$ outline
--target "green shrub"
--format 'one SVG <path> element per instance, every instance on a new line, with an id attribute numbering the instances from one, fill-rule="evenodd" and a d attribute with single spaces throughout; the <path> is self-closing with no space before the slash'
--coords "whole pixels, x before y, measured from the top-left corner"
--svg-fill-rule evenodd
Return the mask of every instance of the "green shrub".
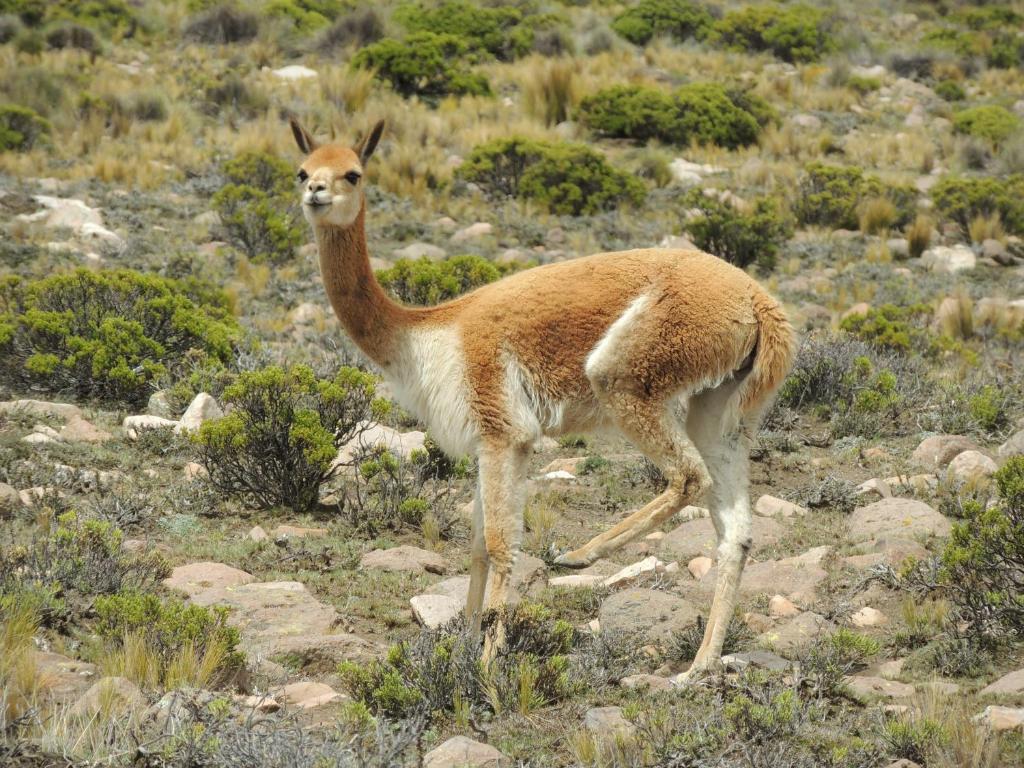
<path id="1" fill-rule="evenodd" d="M 271 0 L 264 4 L 263 11 L 268 17 L 282 19 L 290 23 L 299 33 L 310 33 L 326 26 L 346 8 L 345 4 L 339 0 Z"/>
<path id="2" fill-rule="evenodd" d="M 954 115 L 953 122 L 954 132 L 987 140 L 995 144 L 1000 144 L 1020 129 L 1021 120 L 1013 113 L 999 105 L 982 105 L 961 110 Z"/>
<path id="3" fill-rule="evenodd" d="M 712 18 L 705 6 L 686 0 L 641 0 L 638 4 L 629 8 L 617 16 L 611 24 L 613 30 L 628 41 L 637 45 L 645 45 L 655 36 L 668 36 L 681 41 L 693 37 L 701 39 L 711 27 Z"/>
<path id="4" fill-rule="evenodd" d="M 936 209 L 941 216 L 958 224 L 965 237 L 969 237 L 971 224 L 979 216 L 990 218 L 998 215 L 1002 225 L 1009 234 L 1024 235 L 1024 174 L 1013 174 L 1002 178 L 988 177 L 980 178 L 944 177 L 932 188 L 931 195 Z"/>
<path id="5" fill-rule="evenodd" d="M 478 184 L 488 194 L 497 197 L 509 195 L 538 202 L 552 213 L 574 215 L 589 214 L 621 204 L 639 204 L 645 198 L 645 189 L 641 181 L 611 166 L 600 153 L 583 144 L 532 141 L 518 137 L 493 140 L 475 147 L 456 173 L 460 179 Z"/>
<path id="6" fill-rule="evenodd" d="M 5 105 L 0 107 L 0 151 L 26 151 L 46 141 L 52 130 L 51 124 L 33 110 L 27 107 L 16 105 Z"/>
<path id="7" fill-rule="evenodd" d="M 79 270 L 29 282 L 12 275 L 0 283 L 0 380 L 19 388 L 51 393 L 71 393 L 77 396 L 138 405 L 146 402 L 154 380 L 176 372 L 183 363 L 207 362 L 222 365 L 231 362 L 242 331 L 229 312 L 227 298 L 222 292 L 193 282 L 185 282 L 123 270 Z"/>
<path id="8" fill-rule="evenodd" d="M 394 20 L 411 33 L 426 32 L 438 35 L 452 35 L 461 39 L 472 50 L 485 51 L 503 60 L 512 60 L 528 53 L 534 45 L 534 33 L 538 27 L 550 27 L 553 23 L 553 17 L 540 14 L 526 14 L 519 8 L 512 6 L 487 7 L 460 0 L 446 0 L 434 8 L 410 3 L 399 6 L 394 13 Z"/>
<path id="9" fill-rule="evenodd" d="M 288 370 L 272 366 L 258 371 L 241 373 L 235 383 L 225 389 L 222 399 L 232 410 L 222 418 L 205 422 L 194 439 L 201 462 L 209 473 L 211 483 L 221 491 L 241 498 L 246 503 L 261 507 L 287 505 L 298 511 L 308 510 L 317 505 L 320 485 L 330 476 L 339 447 L 357 434 L 363 421 L 372 413 L 380 417 L 386 410 L 386 401 L 374 400 L 375 389 L 373 375 L 343 366 L 332 380 L 320 379 L 306 366 L 295 366 Z"/>
<path id="10" fill-rule="evenodd" d="M 114 645 L 125 643 L 127 638 L 141 638 L 150 653 L 156 656 L 157 669 L 153 671 L 158 681 L 165 684 L 173 681 L 175 666 L 184 651 L 198 661 L 204 660 L 215 667 L 207 673 L 207 687 L 226 683 L 244 667 L 244 654 L 238 650 L 239 635 L 237 630 L 227 625 L 228 608 L 187 605 L 177 599 L 162 600 L 154 594 L 130 592 L 98 597 L 95 603 L 98 635 Z"/>
<path id="11" fill-rule="evenodd" d="M 424 256 L 417 260 L 399 259 L 392 268 L 377 272 L 377 277 L 382 286 L 404 303 L 418 305 L 434 305 L 448 300 L 495 280 L 520 268 L 520 264 L 497 264 L 475 255 L 461 255 L 437 263 Z"/>
<path id="12" fill-rule="evenodd" d="M 946 79 L 939 82 L 935 87 L 935 93 L 944 100 L 951 102 L 964 100 L 966 97 L 966 93 L 963 87 L 955 80 Z"/>
<path id="13" fill-rule="evenodd" d="M 767 104 L 751 94 L 727 89 L 715 83 L 693 83 L 681 87 L 671 94 L 659 89 L 640 86 L 614 86 L 585 97 L 579 105 L 579 116 L 582 122 L 595 131 L 608 136 L 644 141 L 655 138 L 667 143 L 687 145 L 693 142 L 735 148 L 756 142 L 761 126 L 771 118 L 771 111 Z"/>
<path id="14" fill-rule="evenodd" d="M 777 200 L 762 198 L 755 201 L 749 213 L 743 213 L 727 202 L 723 202 L 716 197 L 704 194 L 701 190 L 695 190 L 686 197 L 684 204 L 688 209 L 696 209 L 700 213 L 686 222 L 686 229 L 698 247 L 742 268 L 754 263 L 766 271 L 773 269 L 780 247 L 792 234 L 792 224 L 781 211 Z"/>
<path id="15" fill-rule="evenodd" d="M 240 155 L 224 164 L 224 173 L 229 182 L 212 197 L 212 206 L 219 215 L 225 238 L 255 260 L 266 260 L 278 265 L 290 259 L 295 248 L 305 241 L 304 229 L 299 225 L 295 204 L 293 170 L 289 164 L 276 156 L 264 153 L 249 152 Z"/>
<path id="16" fill-rule="evenodd" d="M 940 584 L 947 590 L 960 620 L 966 624 L 966 632 L 972 641 L 982 645 L 1000 641 L 1009 636 L 1019 637 L 1024 629 L 1024 493 L 1024 457 L 1011 457 L 994 476 L 1000 502 L 990 507 L 975 501 L 964 502 L 965 520 L 954 524 L 951 536 L 941 557 Z"/>
<path id="17" fill-rule="evenodd" d="M 27 25 L 32 26 L 38 25 L 43 19 L 47 10 L 47 0 L 0 0 L 0 13 L 16 15 Z"/>
<path id="18" fill-rule="evenodd" d="M 1000 69 L 1014 69 L 1024 64 L 1024 40 L 1016 33 L 996 34 L 986 55 L 986 62 L 989 67 Z"/>
<path id="19" fill-rule="evenodd" d="M 920 325 L 920 321 L 929 314 L 928 307 L 922 304 L 907 306 L 899 306 L 888 304 L 877 308 L 871 308 L 866 314 L 854 314 L 842 320 L 840 324 L 841 329 L 872 345 L 905 353 L 915 349 L 920 350 L 922 343 L 927 344 L 927 334 Z"/>
<path id="20" fill-rule="evenodd" d="M 863 204 L 874 199 L 888 200 L 896 210 L 888 221 L 892 226 L 904 226 L 914 218 L 917 193 L 913 188 L 882 183 L 878 178 L 865 175 L 861 168 L 850 166 L 835 166 L 815 161 L 807 166 L 801 179 L 794 211 L 799 222 L 804 225 L 819 225 L 834 228 L 857 229 L 860 225 L 860 216 Z"/>
<path id="21" fill-rule="evenodd" d="M 231 3 L 225 3 L 212 7 L 189 19 L 184 30 L 184 38 L 208 44 L 230 44 L 250 40 L 255 37 L 259 30 L 259 19 L 256 14 L 238 7 Z"/>
<path id="22" fill-rule="evenodd" d="M 386 38 L 363 48 L 352 59 L 353 68 L 374 70 L 377 76 L 389 82 L 396 91 L 403 96 L 419 95 L 430 99 L 446 95 L 487 95 L 491 92 L 487 78 L 470 70 L 467 55 L 470 49 L 465 40 L 454 35 L 417 32 L 402 40 Z"/>
<path id="23" fill-rule="evenodd" d="M 140 24 L 140 19 L 127 0 L 57 0 L 57 2 L 48 2 L 45 17 L 45 22 L 60 21 L 70 21 L 97 29 L 106 34 L 124 33 Z"/>
<path id="24" fill-rule="evenodd" d="M 726 13 L 724 17 L 715 23 L 710 38 L 714 41 L 734 50 L 745 51 L 769 51 L 779 58 L 789 62 L 806 62 L 815 61 L 834 48 L 834 43 L 826 28 L 827 16 L 825 11 L 804 5 L 784 6 L 770 4 L 747 7 Z"/>
<path id="25" fill-rule="evenodd" d="M 32 606 L 46 624 L 57 627 L 72 616 L 87 610 L 96 596 L 113 594 L 126 590 L 152 590 L 171 572 L 169 566 L 160 554 L 154 551 L 132 555 L 122 549 L 123 533 L 106 521 L 82 520 L 73 511 L 60 515 L 46 536 L 38 538 L 26 547 L 5 547 L 0 550 L 0 608 L 13 602 Z"/>

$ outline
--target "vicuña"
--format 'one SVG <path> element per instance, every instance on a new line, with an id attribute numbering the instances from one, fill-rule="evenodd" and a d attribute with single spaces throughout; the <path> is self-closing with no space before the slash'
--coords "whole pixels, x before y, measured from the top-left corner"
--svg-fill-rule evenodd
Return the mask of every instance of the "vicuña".
<path id="1" fill-rule="evenodd" d="M 661 469 L 668 483 L 663 493 L 618 524 L 556 560 L 562 566 L 583 567 L 663 523 L 686 506 L 704 498 L 718 536 L 717 582 L 703 640 L 687 676 L 718 665 L 747 553 L 752 544 L 747 455 L 762 412 L 788 372 L 795 351 L 794 333 L 779 303 L 744 272 L 718 258 L 696 250 L 643 249 L 594 255 L 519 272 L 436 307 L 406 307 L 387 297 L 370 267 L 365 234 L 365 170 L 385 128 L 382 121 L 353 149 L 336 143 L 320 145 L 294 117 L 290 125 L 305 159 L 298 172 L 304 214 L 314 229 L 324 287 L 338 318 L 357 345 L 382 370 L 402 405 L 425 422 L 437 443 L 451 455 L 477 455 L 479 476 L 474 515 L 467 618 L 478 631 L 489 579 L 488 609 L 506 604 L 522 535 L 528 459 L 539 437 L 610 430 L 620 433 Z"/>

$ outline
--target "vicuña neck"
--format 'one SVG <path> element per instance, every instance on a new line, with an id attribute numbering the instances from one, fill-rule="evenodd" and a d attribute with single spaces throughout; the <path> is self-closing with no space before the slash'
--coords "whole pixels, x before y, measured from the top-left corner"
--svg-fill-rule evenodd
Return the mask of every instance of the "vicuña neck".
<path id="1" fill-rule="evenodd" d="M 350 336 L 366 355 L 383 368 L 389 368 L 397 351 L 398 335 L 412 322 L 415 312 L 396 303 L 387 296 L 377 281 L 370 266 L 364 226 L 365 204 L 350 227 L 320 226 L 314 228 L 319 252 L 321 274 L 327 294 L 336 314 Z"/>

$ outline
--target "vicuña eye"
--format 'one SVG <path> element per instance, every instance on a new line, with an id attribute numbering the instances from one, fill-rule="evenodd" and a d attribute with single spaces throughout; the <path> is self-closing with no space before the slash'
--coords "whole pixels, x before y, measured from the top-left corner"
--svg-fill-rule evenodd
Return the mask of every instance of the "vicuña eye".
<path id="1" fill-rule="evenodd" d="M 300 169 L 297 174 L 298 179 L 300 182 L 304 182 L 308 180 L 308 174 L 304 169 Z"/>
<path id="2" fill-rule="evenodd" d="M 346 173 L 344 177 L 350 184 L 355 185 L 360 181 L 361 175 L 359 172 L 351 171 Z"/>

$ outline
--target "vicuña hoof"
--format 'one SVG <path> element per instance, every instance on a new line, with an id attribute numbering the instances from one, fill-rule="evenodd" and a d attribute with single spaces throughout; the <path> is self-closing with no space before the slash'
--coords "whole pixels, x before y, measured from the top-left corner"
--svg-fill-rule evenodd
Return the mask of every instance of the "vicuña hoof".
<path id="1" fill-rule="evenodd" d="M 580 553 L 579 550 L 565 553 L 555 558 L 554 563 L 556 565 L 571 568 L 582 568 L 591 564 L 594 558 Z"/>

